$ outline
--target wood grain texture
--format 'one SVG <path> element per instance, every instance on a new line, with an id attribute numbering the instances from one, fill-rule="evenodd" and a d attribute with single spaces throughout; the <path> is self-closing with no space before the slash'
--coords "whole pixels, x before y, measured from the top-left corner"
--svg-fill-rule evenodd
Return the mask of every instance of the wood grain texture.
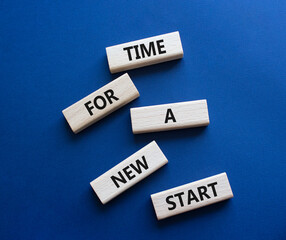
<path id="1" fill-rule="evenodd" d="M 183 50 L 179 33 L 179 31 L 170 33 L 156 36 L 139 40 L 117 45 L 106 48 L 107 57 L 110 71 L 111 73 L 115 73 L 128 70 L 164 62 L 173 60 L 178 59 L 183 57 Z"/>
<path id="2" fill-rule="evenodd" d="M 139 97 L 139 93 L 132 81 L 127 73 L 109 83 L 96 91 L 65 109 L 62 112 L 74 133 L 77 133 L 81 131 L 96 122 L 123 106 L 135 99 Z"/>
<path id="3" fill-rule="evenodd" d="M 159 220 L 175 215 L 192 210 L 215 203 L 234 197 L 226 174 L 227 173 L 222 173 L 217 175 L 187 184 L 164 191 L 151 195 L 151 197 L 156 214 L 158 220 Z"/>
<path id="4" fill-rule="evenodd" d="M 192 101 L 176 103 L 134 108 L 130 109 L 132 128 L 133 133 L 136 134 L 162 131 L 180 129 L 194 127 L 207 126 L 209 123 L 209 117 L 207 104 L 207 100 L 199 100 L 195 101 Z"/>
<path id="5" fill-rule="evenodd" d="M 103 204 L 107 203 L 109 201 L 140 181 L 164 165 L 169 161 L 167 159 L 155 141 L 153 141 L 147 145 L 123 161 L 118 164 L 114 167 L 90 183 L 93 189 Z"/>

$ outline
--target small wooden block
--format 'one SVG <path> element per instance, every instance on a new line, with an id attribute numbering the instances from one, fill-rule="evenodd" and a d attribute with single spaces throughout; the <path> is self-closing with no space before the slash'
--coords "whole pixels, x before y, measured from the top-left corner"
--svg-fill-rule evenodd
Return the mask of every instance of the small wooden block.
<path id="1" fill-rule="evenodd" d="M 109 47 L 106 48 L 106 50 L 110 72 L 114 73 L 146 66 L 173 60 L 178 59 L 183 57 L 183 50 L 180 38 L 179 31 L 165 34 L 143 39 L 122 44 Z"/>
<path id="2" fill-rule="evenodd" d="M 227 173 L 222 173 L 217 175 L 187 184 L 151 195 L 151 197 L 156 214 L 158 220 L 159 220 L 175 215 L 192 210 L 215 203 L 234 197 L 226 174 Z"/>
<path id="3" fill-rule="evenodd" d="M 81 131 L 106 116 L 135 99 L 139 97 L 139 93 L 132 81 L 127 73 L 112 81 L 106 85 L 79 101 L 62 111 L 71 128 L 74 133 L 77 133 Z"/>
<path id="4" fill-rule="evenodd" d="M 198 100 L 196 101 L 192 101 L 176 103 L 159 105 L 143 107 L 133 108 L 130 109 L 131 118 L 132 126 L 132 130 L 134 134 L 171 130 L 194 127 L 206 126 L 209 124 L 209 120 L 208 109 L 206 100 Z"/>
<path id="5" fill-rule="evenodd" d="M 123 161 L 90 183 L 93 189 L 103 204 L 107 203 L 109 201 L 149 175 L 167 163 L 168 161 L 167 159 L 155 141 L 153 141 Z"/>

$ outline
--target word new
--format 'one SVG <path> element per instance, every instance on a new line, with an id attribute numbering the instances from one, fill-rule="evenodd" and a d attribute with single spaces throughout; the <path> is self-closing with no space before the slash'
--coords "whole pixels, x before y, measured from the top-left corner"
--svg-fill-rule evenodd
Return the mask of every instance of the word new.
<path id="1" fill-rule="evenodd" d="M 124 183 L 124 184 L 127 183 L 127 180 L 131 180 L 136 177 L 136 176 L 132 170 L 133 169 L 137 174 L 141 174 L 144 167 L 145 170 L 149 169 L 145 156 L 142 156 L 143 163 L 139 159 L 135 161 L 135 166 L 132 162 L 130 165 L 123 168 L 122 171 L 118 171 L 118 176 L 114 176 L 114 175 L 110 177 L 113 182 L 116 186 L 118 188 L 120 187 L 119 182 Z M 124 174 L 127 178 L 127 179 L 124 176 Z M 141 168 L 142 166 L 142 170 Z"/>
<path id="2" fill-rule="evenodd" d="M 148 176 L 166 164 L 168 161 L 163 153 L 155 141 L 153 141 L 147 145 L 124 160 L 91 182 L 91 186 L 102 203 L 104 204 L 106 203 L 134 185 Z"/>

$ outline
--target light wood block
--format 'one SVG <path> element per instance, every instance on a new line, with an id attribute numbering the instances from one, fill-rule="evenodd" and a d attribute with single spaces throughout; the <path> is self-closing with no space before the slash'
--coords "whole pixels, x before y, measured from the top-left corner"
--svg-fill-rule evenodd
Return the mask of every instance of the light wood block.
<path id="1" fill-rule="evenodd" d="M 123 161 L 118 164 L 114 167 L 90 183 L 93 189 L 103 204 L 107 203 L 109 201 L 140 181 L 164 165 L 169 161 L 167 159 L 155 141 L 153 141 Z"/>
<path id="2" fill-rule="evenodd" d="M 71 128 L 74 133 L 77 133 L 81 131 L 106 116 L 135 99 L 139 97 L 139 93 L 132 81 L 127 73 L 109 83 L 91 94 L 62 111 Z"/>
<path id="3" fill-rule="evenodd" d="M 183 56 L 183 50 L 180 38 L 179 31 L 170 33 L 156 36 L 139 40 L 117 45 L 106 48 L 107 57 L 110 71 L 111 73 L 115 73 L 128 70 L 146 66 L 182 58 Z"/>
<path id="4" fill-rule="evenodd" d="M 151 195 L 151 197 L 156 214 L 158 220 L 159 220 L 175 215 L 192 210 L 215 203 L 232 198 L 233 194 L 227 177 L 226 173 L 222 173 L 217 175 L 187 184 L 164 191 Z"/>
<path id="5" fill-rule="evenodd" d="M 176 103 L 151 106 L 144 107 L 132 108 L 130 110 L 132 126 L 132 130 L 134 134 L 171 130 L 187 128 L 194 127 L 206 126 L 209 124 L 209 120 L 208 109 L 206 100 L 199 100 L 195 101 L 192 101 Z"/>

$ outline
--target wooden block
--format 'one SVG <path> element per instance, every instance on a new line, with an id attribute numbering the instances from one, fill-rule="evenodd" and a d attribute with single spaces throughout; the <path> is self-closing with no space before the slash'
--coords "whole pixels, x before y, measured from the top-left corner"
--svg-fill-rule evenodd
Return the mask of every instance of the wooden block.
<path id="1" fill-rule="evenodd" d="M 134 134 L 171 130 L 194 127 L 206 126 L 209 124 L 209 120 L 208 109 L 206 100 L 198 100 L 196 101 L 192 101 L 176 103 L 159 105 L 143 107 L 133 108 L 130 109 L 131 118 L 132 126 L 132 130 Z"/>
<path id="2" fill-rule="evenodd" d="M 215 203 L 234 197 L 226 174 L 227 173 L 222 173 L 217 175 L 187 184 L 164 191 L 151 195 L 151 197 L 156 214 L 158 220 L 159 220 L 175 215 L 192 210 Z"/>
<path id="3" fill-rule="evenodd" d="M 71 128 L 74 133 L 77 133 L 81 131 L 106 116 L 140 96 L 139 93 L 132 81 L 127 73 L 109 83 L 91 94 L 62 111 Z"/>
<path id="4" fill-rule="evenodd" d="M 93 189 L 103 204 L 107 203 L 109 201 L 149 175 L 167 163 L 168 161 L 163 153 L 155 141 L 153 141 L 141 149 L 96 179 L 90 183 Z"/>
<path id="5" fill-rule="evenodd" d="M 170 33 L 156 36 L 139 40 L 117 45 L 105 48 L 106 50 L 110 72 L 114 73 L 146 66 L 173 60 L 178 59 L 183 57 L 183 51 L 179 33 L 178 31 Z"/>

